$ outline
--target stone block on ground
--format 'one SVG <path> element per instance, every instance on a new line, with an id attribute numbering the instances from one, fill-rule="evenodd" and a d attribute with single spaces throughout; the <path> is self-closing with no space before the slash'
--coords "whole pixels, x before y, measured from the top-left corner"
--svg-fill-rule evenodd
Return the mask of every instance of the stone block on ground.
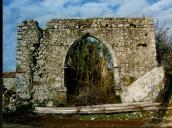
<path id="1" fill-rule="evenodd" d="M 155 101 L 159 99 L 163 94 L 165 87 L 165 72 L 163 67 L 155 67 L 150 71 L 145 74 L 141 77 L 139 78 L 130 85 L 124 88 L 121 95 L 121 99 L 123 103 L 141 102 L 146 101 Z"/>

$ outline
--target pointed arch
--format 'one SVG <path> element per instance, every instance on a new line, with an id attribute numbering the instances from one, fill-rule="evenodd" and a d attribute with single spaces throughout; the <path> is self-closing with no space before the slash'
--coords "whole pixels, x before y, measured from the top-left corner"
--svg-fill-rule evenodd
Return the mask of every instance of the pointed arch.
<path id="1" fill-rule="evenodd" d="M 86 99 L 78 101 L 78 97 L 86 98 L 90 97 L 94 99 L 95 98 L 95 101 L 87 101 L 86 104 L 90 104 L 88 103 L 91 102 L 91 104 L 97 104 L 97 102 L 101 99 L 96 99 L 97 97 L 92 97 L 90 96 L 96 94 L 96 93 L 101 90 L 103 94 L 104 92 L 100 89 L 100 86 L 104 86 L 104 88 L 111 87 L 111 88 L 119 82 L 115 80 L 118 78 L 119 73 L 115 73 L 113 72 L 118 72 L 117 67 L 116 57 L 113 56 L 116 54 L 112 53 L 112 49 L 109 50 L 108 45 L 103 43 L 97 38 L 88 33 L 87 33 L 73 43 L 69 49 L 66 55 L 64 66 L 66 67 L 64 73 L 64 82 L 67 89 L 67 101 L 73 103 L 71 100 L 76 100 L 78 104 L 80 101 L 85 101 Z M 108 93 L 103 95 L 105 96 L 100 98 L 102 99 L 107 97 Z M 94 91 L 96 87 L 98 91 Z M 82 103 L 78 105 L 84 105 L 84 103 Z M 89 92 L 86 92 L 88 88 Z M 105 99 L 103 102 L 106 101 Z M 93 93 L 90 92 L 93 91 Z M 113 89 L 108 89 L 111 90 Z"/>

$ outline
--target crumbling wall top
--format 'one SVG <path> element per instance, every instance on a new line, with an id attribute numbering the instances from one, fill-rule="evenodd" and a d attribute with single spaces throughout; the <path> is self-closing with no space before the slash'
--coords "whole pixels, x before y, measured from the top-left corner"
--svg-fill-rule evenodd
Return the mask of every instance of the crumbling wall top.
<path id="1" fill-rule="evenodd" d="M 35 20 L 25 20 L 16 26 L 19 28 L 27 27 L 34 28 L 40 28 L 39 25 L 39 23 Z"/>
<path id="2" fill-rule="evenodd" d="M 154 25 L 153 18 L 147 17 L 143 17 L 145 18 L 96 18 L 78 19 L 53 19 L 47 22 L 46 28 L 50 29 L 59 28 L 75 28 L 73 29 L 80 28 L 90 28 L 88 27 L 95 28 L 132 28 L 154 28 Z"/>

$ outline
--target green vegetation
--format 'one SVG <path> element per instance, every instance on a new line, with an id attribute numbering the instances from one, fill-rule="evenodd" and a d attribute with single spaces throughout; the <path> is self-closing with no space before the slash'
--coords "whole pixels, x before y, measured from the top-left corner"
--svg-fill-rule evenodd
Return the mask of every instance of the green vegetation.
<path id="1" fill-rule="evenodd" d="M 69 50 L 67 55 L 65 65 L 66 63 L 65 78 L 65 83 L 67 87 L 68 92 L 67 93 L 67 101 L 69 105 L 88 105 L 97 104 L 110 103 L 115 102 L 115 96 L 113 86 L 114 83 L 113 78 L 113 69 L 112 58 L 106 47 L 98 40 L 90 36 L 83 36 L 81 39 L 77 40 Z"/>
<path id="2" fill-rule="evenodd" d="M 155 36 L 156 40 L 157 56 L 157 61 L 158 59 L 159 65 L 160 65 L 164 66 L 166 71 L 166 87 L 165 92 L 162 98 L 162 103 L 167 103 L 171 104 L 172 102 L 172 35 L 168 34 L 169 28 L 165 26 L 159 26 L 158 21 L 156 27 L 156 32 Z M 169 118 L 171 119 L 172 112 L 169 110 L 161 110 L 157 112 L 157 117 L 158 117 L 164 120 L 165 118 L 165 120 Z"/>
<path id="3" fill-rule="evenodd" d="M 157 53 L 157 57 L 159 64 L 164 66 L 167 72 L 168 73 L 172 75 L 172 35 L 169 35 L 168 31 L 169 29 L 168 27 L 162 26 L 160 27 L 158 23 L 157 21 L 156 29 L 155 33 L 156 32 L 155 36 L 156 40 Z"/>
<path id="4" fill-rule="evenodd" d="M 128 86 L 133 83 L 136 79 L 135 77 L 131 76 L 124 76 L 122 79 L 123 82 L 124 80 L 124 86 Z"/>

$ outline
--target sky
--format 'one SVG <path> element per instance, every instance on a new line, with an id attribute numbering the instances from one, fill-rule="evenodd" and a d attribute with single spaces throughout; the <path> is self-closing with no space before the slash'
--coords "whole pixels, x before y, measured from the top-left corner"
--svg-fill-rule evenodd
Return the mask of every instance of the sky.
<path id="1" fill-rule="evenodd" d="M 83 18 L 106 17 L 140 17 L 144 16 L 153 17 L 156 21 L 158 20 L 160 25 L 165 25 L 170 28 L 169 33 L 172 34 L 172 0 L 3 0 L 3 72 L 9 72 L 16 71 L 16 55 L 17 33 L 17 25 L 24 20 L 28 20 L 32 19 L 38 21 L 41 28 L 44 28 L 48 20 L 52 19 L 69 18 Z"/>

